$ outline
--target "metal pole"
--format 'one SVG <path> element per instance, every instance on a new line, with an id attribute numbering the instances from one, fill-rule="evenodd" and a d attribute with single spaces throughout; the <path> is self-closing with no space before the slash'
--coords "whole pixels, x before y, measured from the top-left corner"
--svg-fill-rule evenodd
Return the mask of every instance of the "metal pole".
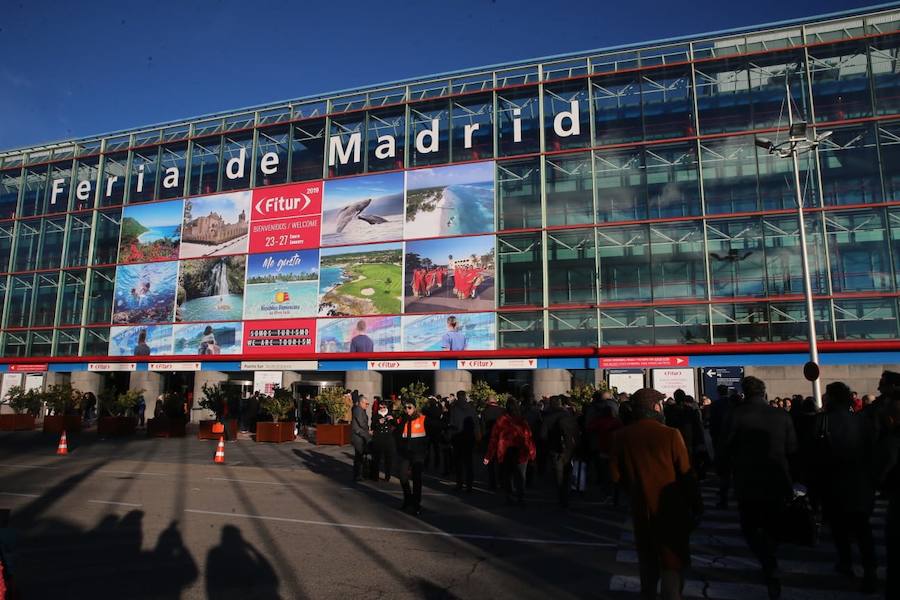
<path id="1" fill-rule="evenodd" d="M 804 285 L 804 292 L 807 314 L 810 361 L 819 366 L 813 302 L 804 216 L 802 192 L 800 182 L 800 174 L 797 145 L 799 141 L 792 136 L 789 142 L 793 168 L 795 197 L 797 205 L 799 224 L 799 232 L 801 251 L 802 269 Z M 812 383 L 813 396 L 817 408 L 822 408 L 821 386 L 818 376 Z M 793 118 L 792 103 L 789 85 L 786 81 L 789 124 L 793 127 Z"/>

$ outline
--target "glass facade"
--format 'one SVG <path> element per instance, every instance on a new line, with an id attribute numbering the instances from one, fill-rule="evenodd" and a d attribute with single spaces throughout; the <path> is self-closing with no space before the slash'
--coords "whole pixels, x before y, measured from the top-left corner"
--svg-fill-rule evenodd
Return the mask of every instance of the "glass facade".
<path id="1" fill-rule="evenodd" d="M 120 245 L 140 208 L 184 201 L 186 218 L 213 194 L 264 194 L 269 186 L 323 181 L 324 192 L 370 177 L 398 178 L 406 209 L 406 232 L 370 239 L 405 250 L 403 282 L 406 288 L 421 268 L 422 283 L 395 309 L 384 303 L 375 314 L 403 319 L 404 335 L 425 323 L 420 314 L 445 313 L 424 282 L 437 254 L 409 224 L 415 178 L 449 164 L 492 169 L 493 186 L 483 227 L 476 231 L 448 221 L 442 236 L 470 236 L 472 252 L 448 258 L 453 266 L 491 270 L 494 287 L 472 313 L 489 313 L 491 349 L 580 348 L 597 346 L 759 344 L 806 340 L 798 222 L 791 164 L 754 146 L 757 135 L 783 141 L 787 137 L 786 89 L 790 90 L 794 113 L 810 123 L 810 135 L 831 131 L 817 152 L 801 156 L 801 180 L 818 334 L 822 341 L 900 340 L 900 70 L 898 64 L 900 13 L 880 13 L 839 20 L 550 61 L 380 87 L 110 136 L 0 153 L 0 356 L 105 356 L 116 331 L 116 283 L 125 260 Z M 344 242 L 322 229 L 321 270 Z M 184 265 L 186 232 L 181 230 L 182 244 L 179 287 L 194 267 Z M 152 322 L 163 328 L 190 319 L 178 313 Z"/>

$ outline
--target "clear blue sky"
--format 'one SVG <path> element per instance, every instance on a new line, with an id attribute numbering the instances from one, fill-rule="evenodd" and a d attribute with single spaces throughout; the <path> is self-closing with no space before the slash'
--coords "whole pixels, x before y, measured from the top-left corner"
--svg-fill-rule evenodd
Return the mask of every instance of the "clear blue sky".
<path id="1" fill-rule="evenodd" d="M 533 1 L 527 0 L 412 0 L 380 2 L 345 0 L 340 2 L 216 0 L 145 1 L 121 0 L 5 0 L 0 9 L 0 149 L 96 134 L 335 90 L 477 66 L 808 16 L 876 4 L 870 0 L 756 0 L 732 3 L 721 0 L 608 2 L 599 0 Z"/>

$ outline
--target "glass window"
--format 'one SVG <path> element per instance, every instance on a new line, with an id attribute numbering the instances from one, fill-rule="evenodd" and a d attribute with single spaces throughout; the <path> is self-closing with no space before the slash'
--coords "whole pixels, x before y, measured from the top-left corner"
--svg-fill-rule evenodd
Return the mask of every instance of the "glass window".
<path id="1" fill-rule="evenodd" d="M 653 308 L 654 330 L 654 344 L 659 345 L 676 345 L 700 343 L 709 344 L 708 309 L 706 305 L 683 305 L 668 307 L 657 307 Z"/>
<path id="2" fill-rule="evenodd" d="M 57 163 L 50 165 L 48 178 L 47 193 L 44 206 L 44 213 L 47 214 L 65 212 L 69 210 L 69 203 L 71 187 L 72 171 L 72 161 L 68 161 L 61 163 Z"/>
<path id="3" fill-rule="evenodd" d="M 132 152 L 129 203 L 138 203 L 152 200 L 156 198 L 156 187 L 158 171 L 159 147 L 155 146 L 133 150 Z"/>
<path id="4" fill-rule="evenodd" d="M 80 329 L 76 328 L 74 329 L 61 329 L 56 332 L 56 338 L 53 355 L 56 356 L 77 356 L 79 347 Z"/>
<path id="5" fill-rule="evenodd" d="M 34 303 L 34 275 L 13 276 L 10 285 L 7 319 L 7 327 L 19 328 L 28 326 L 30 321 L 32 308 Z"/>
<path id="6" fill-rule="evenodd" d="M 109 351 L 109 328 L 86 328 L 84 331 L 84 347 L 82 352 L 82 356 L 107 356 Z"/>
<path id="7" fill-rule="evenodd" d="M 545 85 L 544 92 L 544 124 L 546 148 L 548 152 L 574 148 L 582 148 L 590 145 L 590 109 L 586 81 L 576 81 L 562 84 Z"/>
<path id="8" fill-rule="evenodd" d="M 806 305 L 802 302 L 790 302 L 786 303 L 772 303 L 769 307 L 771 333 L 773 342 L 790 341 L 807 341 L 809 338 Z M 816 301 L 813 306 L 816 331 L 816 338 L 822 341 L 833 340 L 832 331 L 830 309 L 828 301 Z"/>
<path id="9" fill-rule="evenodd" d="M 502 235 L 498 236 L 499 276 L 499 307 L 517 306 L 543 306 L 543 263 L 541 233 L 528 234 Z"/>
<path id="10" fill-rule="evenodd" d="M 701 154 L 705 201 L 707 214 L 738 213 L 758 210 L 757 195 L 757 169 L 756 148 L 752 136 L 740 136 L 727 138 L 709 139 L 701 142 Z"/>
<path id="11" fill-rule="evenodd" d="M 27 332 L 5 332 L 3 336 L 4 340 L 4 357 L 23 357 L 28 355 L 27 350 Z"/>
<path id="12" fill-rule="evenodd" d="M 0 277 L 0 318 L 2 318 L 2 309 L 8 297 L 8 276 Z"/>
<path id="13" fill-rule="evenodd" d="M 517 311 L 515 312 L 501 312 L 497 314 L 497 322 L 499 337 L 499 348 L 503 349 L 514 348 L 544 348 L 543 311 L 531 311 L 523 312 Z"/>
<path id="14" fill-rule="evenodd" d="M 452 102 L 451 106 L 452 114 L 452 140 L 451 157 L 453 162 L 493 158 L 493 101 L 491 95 L 478 96 L 465 96 Z"/>
<path id="15" fill-rule="evenodd" d="M 817 122 L 839 121 L 871 116 L 871 95 L 865 41 L 851 41 L 827 45 L 815 46 L 808 48 L 812 81 L 812 88 Z"/>
<path id="16" fill-rule="evenodd" d="M 695 144 L 683 144 L 646 147 L 645 158 L 649 213 L 650 218 L 665 218 L 700 215 L 701 211 L 697 154 Z"/>
<path id="17" fill-rule="evenodd" d="M 540 228 L 542 223 L 541 208 L 541 186 L 540 157 L 518 161 L 506 161 L 497 163 L 497 178 L 499 193 L 499 225 L 500 229 Z"/>
<path id="18" fill-rule="evenodd" d="M 595 123 L 595 146 L 641 141 L 643 136 L 640 75 L 633 73 L 596 77 L 592 80 Z"/>
<path id="19" fill-rule="evenodd" d="M 549 301 L 550 305 L 569 304 L 596 304 L 596 286 L 597 274 L 595 241 L 593 229 L 579 229 L 548 232 L 548 261 Z"/>
<path id="20" fill-rule="evenodd" d="M 686 67 L 671 69 L 665 69 L 643 72 L 641 76 L 641 92 L 644 126 L 644 139 L 651 140 L 677 138 L 696 135 L 696 128 L 693 116 L 693 109 L 691 93 L 691 74 Z"/>
<path id="21" fill-rule="evenodd" d="M 886 115 L 900 113 L 900 77 L 898 77 L 898 56 L 900 56 L 900 36 L 894 35 L 873 38 L 870 44 L 870 57 L 876 109 L 876 115 Z"/>
<path id="22" fill-rule="evenodd" d="M 763 223 L 765 241 L 765 248 L 768 295 L 775 296 L 803 294 L 804 290 L 802 271 L 802 260 L 799 245 L 799 221 L 795 216 L 765 217 Z M 809 261 L 811 286 L 815 294 L 827 293 L 827 273 L 821 223 L 819 216 L 807 214 L 805 220 Z"/>
<path id="23" fill-rule="evenodd" d="M 646 219 L 648 215 L 646 182 L 643 150 L 639 148 L 634 149 L 598 151 L 594 153 L 594 165 L 597 194 L 597 222 L 627 221 Z"/>
<path id="24" fill-rule="evenodd" d="M 290 125 L 261 129 L 257 130 L 257 148 L 254 163 L 256 169 L 255 186 L 259 187 L 286 183 L 288 178 L 290 139 Z"/>
<path id="25" fill-rule="evenodd" d="M 81 323 L 82 317 L 82 311 L 84 304 L 84 294 L 86 286 L 86 271 L 82 270 L 64 272 L 63 280 L 63 293 L 60 300 L 59 325 L 77 325 Z"/>
<path id="26" fill-rule="evenodd" d="M 17 168 L 0 172 L 0 219 L 6 219 L 15 217 L 18 202 L 18 197 L 21 186 L 21 170 Z"/>
<path id="27" fill-rule="evenodd" d="M 126 152 L 110 154 L 104 155 L 103 175 L 100 181 L 100 206 L 111 206 L 123 204 L 125 195 L 127 176 L 127 164 L 128 156 Z"/>
<path id="28" fill-rule="evenodd" d="M 747 130 L 752 129 L 752 95 L 750 91 L 749 69 L 745 58 L 734 58 L 721 61 L 697 64 L 696 71 L 697 99 L 701 134 L 708 134 Z"/>
<path id="29" fill-rule="evenodd" d="M 881 156 L 881 169 L 885 194 L 884 198 L 888 201 L 900 200 L 900 162 L 900 121 L 881 123 L 879 127 L 879 132 Z"/>
<path id="30" fill-rule="evenodd" d="M 671 224 L 660 223 L 650 226 L 652 277 L 653 275 L 653 299 L 666 298 L 695 298 L 700 299 L 706 297 L 706 267 L 704 257 L 703 228 L 700 222 L 684 222 Z"/>
<path id="31" fill-rule="evenodd" d="M 793 167 L 791 158 L 781 158 L 776 155 L 770 154 L 764 149 L 756 148 L 759 193 L 762 210 L 776 210 L 796 208 L 796 194 L 793 182 Z M 818 181 L 815 171 L 816 158 L 814 153 L 810 152 L 798 156 L 799 161 L 801 184 L 805 207 L 819 206 Z"/>
<path id="32" fill-rule="evenodd" d="M 711 296 L 716 297 L 761 296 L 766 295 L 766 280 L 764 242 L 762 226 L 760 219 L 737 219 L 735 220 L 711 220 L 707 222 L 708 248 L 711 278 Z"/>
<path id="33" fill-rule="evenodd" d="M 786 127 L 788 123 L 786 104 L 785 77 L 790 82 L 791 96 L 795 112 L 795 118 L 809 119 L 805 73 L 802 55 L 794 51 L 784 53 L 767 53 L 749 57 L 748 62 L 751 105 L 753 116 L 753 129 L 760 129 L 779 127 Z"/>
<path id="34" fill-rule="evenodd" d="M 32 356 L 50 356 L 52 351 L 52 346 L 53 330 L 47 330 L 45 331 L 33 331 L 29 333 L 30 346 L 29 355 Z"/>
<path id="35" fill-rule="evenodd" d="M 317 119 L 298 122 L 293 125 L 293 137 L 291 155 L 291 181 L 305 181 L 321 179 L 323 175 L 323 166 L 325 162 L 325 120 Z"/>
<path id="36" fill-rule="evenodd" d="M 573 155 L 547 157 L 545 166 L 546 188 L 547 226 L 593 223 L 593 184 L 590 152 Z"/>
<path id="37" fill-rule="evenodd" d="M 78 215 L 71 215 L 69 223 L 69 235 L 65 263 L 65 267 L 74 267 L 87 265 L 90 246 L 90 240 L 92 225 L 93 213 L 87 213 Z"/>
<path id="38" fill-rule="evenodd" d="M 61 266 L 64 244 L 66 217 L 54 219 L 44 219 L 42 224 L 43 230 L 41 245 L 40 258 L 38 264 L 38 269 L 53 269 Z"/>
<path id="39" fill-rule="evenodd" d="M 836 292 L 885 291 L 893 290 L 892 274 L 883 210 L 867 210 L 858 212 L 840 213 L 831 212 L 825 214 L 831 270 L 832 291 Z"/>
<path id="40" fill-rule="evenodd" d="M 40 232 L 41 224 L 40 220 L 35 220 L 31 221 L 20 221 L 18 225 L 15 258 L 13 264 L 13 271 L 26 271 L 36 269 L 38 262 L 38 256 L 40 249 Z"/>
<path id="41" fill-rule="evenodd" d="M 20 216 L 25 217 L 39 215 L 44 213 L 44 203 L 48 187 L 47 174 L 48 166 L 38 166 L 40 167 L 29 168 L 25 170 L 25 174 L 24 191 L 22 197 L 22 203 Z"/>
<path id="42" fill-rule="evenodd" d="M 410 123 L 410 142 L 411 146 L 410 167 L 425 165 L 441 164 L 449 162 L 449 101 L 440 101 L 409 105 Z"/>
<path id="43" fill-rule="evenodd" d="M 39 273 L 36 277 L 36 290 L 34 298 L 35 306 L 33 319 L 31 324 L 34 326 L 51 326 L 54 324 L 57 302 L 60 272 L 53 272 L 51 273 Z"/>
<path id="44" fill-rule="evenodd" d="M 193 195 L 210 194 L 219 190 L 218 183 L 219 179 L 220 151 L 220 137 L 214 137 L 193 141 L 191 154 L 189 194 Z"/>
<path id="45" fill-rule="evenodd" d="M 600 308 L 600 324 L 601 346 L 633 346 L 652 345 L 653 333 L 651 315 L 651 309 L 642 307 L 618 308 L 614 309 Z"/>
<path id="46" fill-rule="evenodd" d="M 536 88 L 525 89 L 497 92 L 498 114 L 498 147 L 500 156 L 505 156 L 527 154 L 540 151 L 539 116 L 539 108 Z"/>
<path id="47" fill-rule="evenodd" d="M 648 228 L 644 225 L 630 227 L 605 227 L 597 229 L 597 240 L 600 266 L 601 296 L 602 302 L 611 302 L 629 300 L 651 300 L 650 253 L 648 237 Z"/>
<path id="48" fill-rule="evenodd" d="M 568 310 L 550 311 L 549 316 L 549 347 L 553 348 L 566 347 L 596 347 L 598 343 L 598 318 L 596 309 L 588 310 Z"/>
<path id="49" fill-rule="evenodd" d="M 769 340 L 767 304 L 761 303 L 759 304 L 715 304 L 711 306 L 713 337 L 713 343 L 748 343 L 765 342 Z"/>
<path id="50" fill-rule="evenodd" d="M 160 153 L 160 180 L 158 198 L 163 199 L 181 198 L 184 194 L 185 182 L 187 178 L 186 168 L 187 143 L 162 146 Z"/>
<path id="51" fill-rule="evenodd" d="M 363 173 L 365 169 L 365 163 L 363 159 L 363 149 L 365 129 L 365 114 L 354 113 L 350 115 L 332 118 L 328 147 L 328 177 L 335 177 Z M 339 142 L 339 146 L 334 145 Z"/>
<path id="52" fill-rule="evenodd" d="M 897 308 L 896 300 L 892 298 L 882 298 L 878 299 L 834 299 L 833 306 L 837 340 L 865 340 L 896 339 L 898 335 Z"/>
<path id="53" fill-rule="evenodd" d="M 99 178 L 99 168 L 100 156 L 95 156 L 77 160 L 75 185 L 72 195 L 72 209 L 77 211 L 92 208 L 94 205 Z"/>
<path id="54" fill-rule="evenodd" d="M 15 226 L 13 222 L 0 224 L 0 273 L 7 273 L 10 269 L 10 263 L 13 239 Z M 0 280 L 5 281 L 5 278 L 0 278 Z M 0 310 L 2 310 L 2 304 L 0 304 Z"/>
<path id="55" fill-rule="evenodd" d="M 93 269 L 91 273 L 88 301 L 88 308 L 87 323 L 111 323 L 115 277 L 115 268 Z"/>
<path id="56" fill-rule="evenodd" d="M 405 149 L 405 110 L 401 108 L 393 108 L 385 110 L 368 112 L 367 150 L 368 172 L 373 172 L 397 169 L 402 169 L 404 165 Z M 487 130 L 490 136 L 490 126 Z"/>
<path id="57" fill-rule="evenodd" d="M 824 201 L 826 205 L 841 205 L 882 202 L 882 196 L 875 128 L 871 124 L 851 127 L 836 128 L 831 136 L 822 142 L 819 148 Z"/>
<path id="58" fill-rule="evenodd" d="M 113 264 L 117 262 L 118 247 L 121 218 L 121 211 L 117 210 L 97 211 L 93 250 L 93 258 L 92 265 Z"/>
<path id="59" fill-rule="evenodd" d="M 223 155 L 223 163 L 222 190 L 232 190 L 245 189 L 250 187 L 252 168 L 251 162 L 253 155 L 253 132 L 229 135 L 224 136 Z"/>

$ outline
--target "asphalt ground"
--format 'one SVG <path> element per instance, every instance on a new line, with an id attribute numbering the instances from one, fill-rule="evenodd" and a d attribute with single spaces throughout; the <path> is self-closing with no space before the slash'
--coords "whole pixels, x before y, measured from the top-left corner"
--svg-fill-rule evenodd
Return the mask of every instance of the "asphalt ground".
<path id="1" fill-rule="evenodd" d="M 525 506 L 507 506 L 503 496 L 489 491 L 479 476 L 473 493 L 455 492 L 455 485 L 433 470 L 426 473 L 422 514 L 418 518 L 398 510 L 402 495 L 396 478 L 389 482 L 351 483 L 351 448 L 318 447 L 305 442 L 265 444 L 244 440 L 226 443 L 226 464 L 212 464 L 216 443 L 193 438 L 102 440 L 92 431 L 69 437 L 69 456 L 55 456 L 57 438 L 36 432 L 0 433 L 0 508 L 12 509 L 5 537 L 14 536 L 13 569 L 23 598 L 261 598 L 637 598 L 637 564 L 626 509 L 601 502 L 595 487 L 574 498 L 568 511 L 557 509 L 551 481 L 539 481 L 528 492 Z M 691 542 L 696 559 L 687 576 L 687 597 L 734 599 L 766 597 L 757 568 L 739 534 L 736 512 L 710 510 Z M 791 548 L 779 553 L 785 572 L 785 598 L 865 599 L 853 591 L 855 583 L 832 573 L 833 551 L 826 540 L 817 549 Z M 876 515 L 876 537 L 883 527 L 883 514 Z M 715 495 L 710 488 L 705 491 L 711 510 Z M 883 536 L 876 538 L 883 557 Z"/>

